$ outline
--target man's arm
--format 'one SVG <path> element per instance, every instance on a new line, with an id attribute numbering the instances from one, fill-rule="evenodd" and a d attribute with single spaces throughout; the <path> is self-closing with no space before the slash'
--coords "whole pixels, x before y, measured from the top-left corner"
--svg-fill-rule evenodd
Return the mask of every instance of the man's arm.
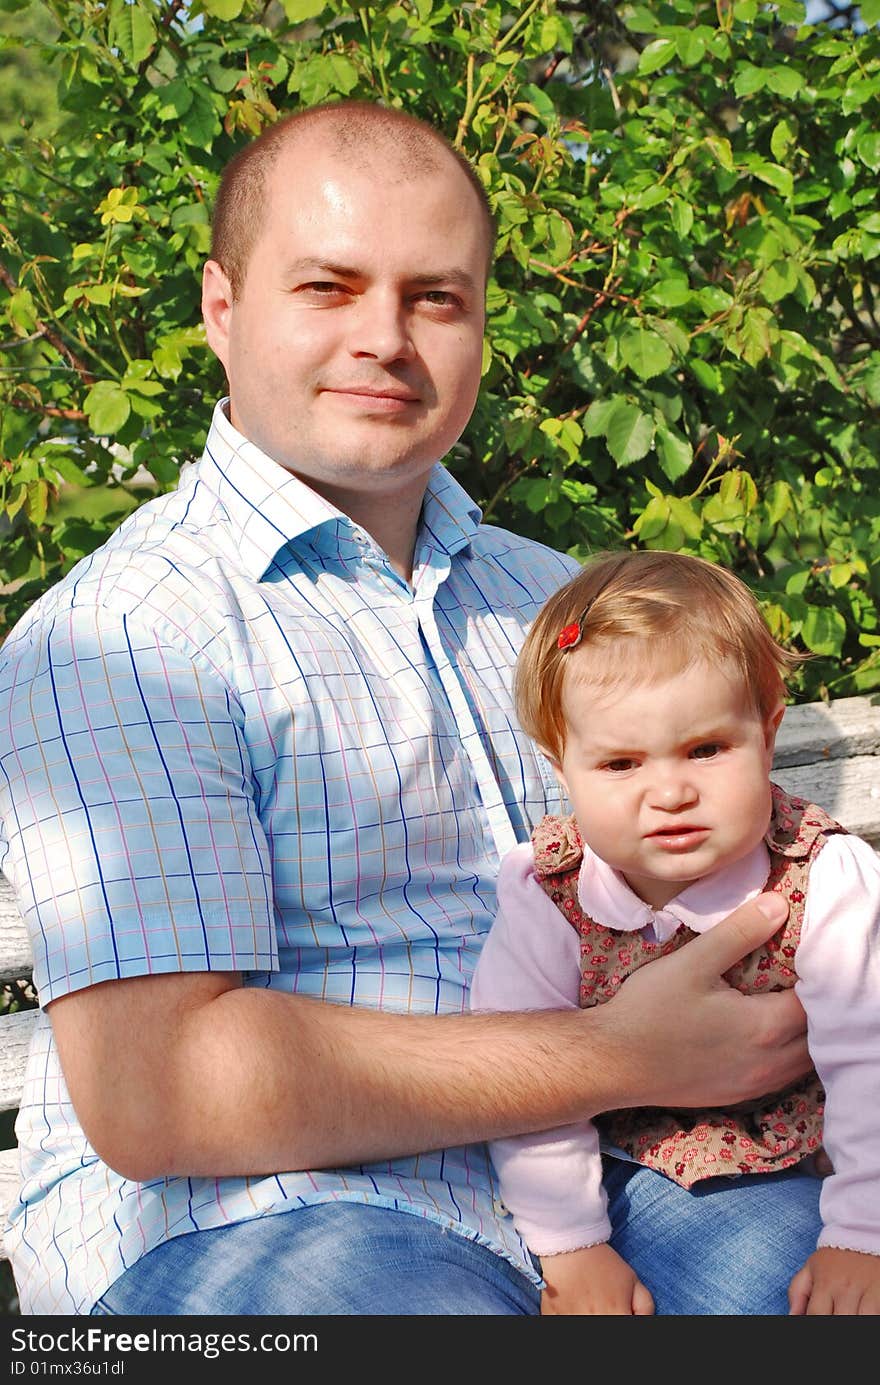
<path id="1" fill-rule="evenodd" d="M 138 1181 L 169 1174 L 223 1176 L 349 1165 L 566 1124 L 618 1106 L 649 1104 L 683 1106 L 734 1103 L 788 1083 L 809 1068 L 802 1011 L 792 992 L 748 998 L 727 987 L 720 976 L 742 955 L 759 945 L 779 926 L 785 904 L 774 895 L 761 897 L 773 917 L 763 916 L 755 901 L 682 950 L 636 972 L 613 1001 L 589 1011 L 504 1015 L 420 1016 L 387 1014 L 242 986 L 236 976 L 201 973 L 143 977 L 105 983 L 59 998 L 48 1007 L 68 1087 L 87 1136 L 101 1157 L 119 1172 Z"/>

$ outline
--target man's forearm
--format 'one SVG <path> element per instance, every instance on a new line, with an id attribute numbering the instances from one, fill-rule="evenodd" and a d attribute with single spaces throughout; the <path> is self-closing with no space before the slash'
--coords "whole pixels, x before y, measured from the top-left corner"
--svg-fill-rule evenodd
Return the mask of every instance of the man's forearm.
<path id="1" fill-rule="evenodd" d="M 438 1016 L 388 1014 L 238 985 L 237 978 L 208 973 L 142 977 L 105 983 L 54 1001 L 50 1012 L 71 1097 L 89 1141 L 112 1168 L 140 1180 L 172 1173 L 196 1175 L 251 1174 L 362 1163 L 568 1124 L 614 1107 L 653 1104 L 677 1107 L 724 1105 L 781 1088 L 809 1069 L 803 1013 L 793 992 L 745 998 L 719 980 L 727 969 L 774 930 L 753 903 L 705 935 L 634 973 L 613 1000 L 592 1010 Z"/>
<path id="2" fill-rule="evenodd" d="M 410 1016 L 355 1009 L 264 990 L 231 989 L 188 1017 L 175 1048 L 175 1070 L 162 1082 L 169 1108 L 137 1138 L 138 1177 L 159 1173 L 237 1175 L 363 1163 L 563 1124 L 626 1098 L 626 1064 L 622 1054 L 604 1051 L 602 1017 L 559 1012 L 525 1015 Z"/>

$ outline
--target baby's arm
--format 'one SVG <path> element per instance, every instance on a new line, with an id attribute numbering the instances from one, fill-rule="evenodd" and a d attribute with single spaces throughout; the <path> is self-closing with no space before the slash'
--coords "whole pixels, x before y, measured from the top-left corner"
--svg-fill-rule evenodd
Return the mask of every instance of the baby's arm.
<path id="1" fill-rule="evenodd" d="M 533 1253 L 540 1256 L 546 1285 L 541 1308 L 544 1313 L 564 1314 L 651 1312 L 650 1295 L 607 1242 L 610 1235 L 597 1134 L 591 1122 L 586 1121 L 553 1130 L 495 1141 L 490 1146 L 504 1204 Z M 471 986 L 472 1009 L 503 1011 L 577 1008 L 580 975 L 578 936 L 533 877 L 531 848 L 522 845 L 503 861 L 498 886 L 499 912 L 482 952 Z M 635 1289 L 639 1306 L 633 1307 Z"/>
<path id="2" fill-rule="evenodd" d="M 791 1283 L 790 1300 L 792 1315 L 873 1314 L 880 1312 L 880 859 L 866 843 L 855 837 L 835 837 L 828 842 L 812 867 L 802 935 L 796 961 L 799 978 L 796 990 L 807 1013 L 810 1052 L 826 1091 L 824 1142 L 835 1172 L 823 1182 L 820 1204 L 823 1226 L 817 1249 Z"/>

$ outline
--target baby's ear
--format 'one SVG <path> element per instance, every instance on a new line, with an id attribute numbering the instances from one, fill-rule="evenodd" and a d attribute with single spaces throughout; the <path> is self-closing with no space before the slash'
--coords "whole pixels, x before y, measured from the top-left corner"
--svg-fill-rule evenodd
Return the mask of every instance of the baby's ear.
<path id="1" fill-rule="evenodd" d="M 547 750 L 541 751 L 547 759 L 553 771 L 555 777 L 567 796 L 569 792 L 567 782 L 564 775 L 561 763 L 551 755 Z"/>
<path id="2" fill-rule="evenodd" d="M 771 755 L 775 747 L 777 733 L 785 712 L 785 703 L 780 703 L 768 714 L 764 721 L 765 746 Z"/>

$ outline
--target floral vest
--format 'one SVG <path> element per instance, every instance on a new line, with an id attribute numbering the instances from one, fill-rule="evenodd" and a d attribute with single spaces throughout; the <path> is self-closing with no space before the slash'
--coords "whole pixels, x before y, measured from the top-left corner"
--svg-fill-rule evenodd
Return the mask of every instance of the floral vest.
<path id="1" fill-rule="evenodd" d="M 704 1178 L 741 1173 L 769 1173 L 793 1166 L 821 1146 L 824 1092 L 815 1071 L 786 1090 L 723 1110 L 676 1110 L 644 1108 L 608 1112 L 596 1121 L 605 1139 L 637 1161 L 661 1172 L 687 1188 Z M 580 935 L 580 1007 L 588 1008 L 613 998 L 627 976 L 650 961 L 680 948 L 697 935 L 683 924 L 664 944 L 645 940 L 642 933 L 614 930 L 586 916 L 578 901 L 578 879 L 584 849 L 574 818 L 547 817 L 537 827 L 532 837 L 537 881 Z M 725 980 L 747 995 L 789 988 L 798 980 L 793 966 L 800 935 L 810 866 L 830 835 L 846 831 L 819 807 L 787 795 L 773 784 L 771 821 L 765 839 L 771 862 L 766 888 L 781 892 L 789 902 L 789 919 L 765 945 L 748 955 L 725 974 Z"/>

